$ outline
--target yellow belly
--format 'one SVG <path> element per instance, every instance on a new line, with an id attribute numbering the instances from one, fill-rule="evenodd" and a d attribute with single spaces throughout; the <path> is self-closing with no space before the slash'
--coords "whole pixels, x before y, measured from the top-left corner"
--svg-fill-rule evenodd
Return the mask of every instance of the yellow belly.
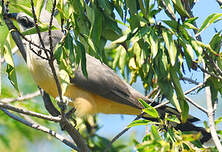
<path id="1" fill-rule="evenodd" d="M 79 116 L 83 116 L 89 114 L 103 113 L 108 114 L 126 114 L 137 115 L 141 113 L 141 110 L 133 107 L 110 100 L 95 94 L 87 91 L 78 87 L 74 84 L 70 84 L 67 88 L 66 93 L 65 91 L 65 96 L 72 99 L 73 102 L 69 103 L 69 105 L 75 107 L 76 109 L 76 114 Z M 39 58 L 38 61 L 36 59 L 29 59 L 28 64 L 29 68 L 36 83 L 49 94 L 55 98 L 59 96 L 58 95 L 57 87 L 54 80 L 52 75 L 51 70 L 48 65 L 47 61 L 40 62 Z"/>

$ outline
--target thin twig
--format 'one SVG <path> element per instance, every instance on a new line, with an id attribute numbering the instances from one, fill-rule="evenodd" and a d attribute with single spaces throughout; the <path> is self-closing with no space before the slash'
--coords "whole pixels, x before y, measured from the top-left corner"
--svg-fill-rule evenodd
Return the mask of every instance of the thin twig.
<path id="1" fill-rule="evenodd" d="M 50 21 L 49 31 L 50 47 L 51 54 L 49 62 L 49 65 L 52 71 L 54 79 L 55 79 L 56 84 L 59 96 L 60 101 L 59 102 L 60 105 L 59 105 L 61 109 L 61 114 L 63 118 L 64 116 L 64 112 L 66 108 L 66 106 L 63 102 L 62 91 L 59 80 L 57 76 L 56 71 L 54 66 L 53 53 L 52 40 L 51 33 L 51 29 L 50 31 L 52 24 L 54 11 L 55 11 L 56 4 L 56 0 L 54 0 L 53 5 L 51 16 Z"/>
<path id="2" fill-rule="evenodd" d="M 120 137 L 131 128 L 128 127 L 124 129 L 112 139 L 110 143 L 109 143 L 104 151 L 104 152 L 108 152 L 108 151 L 111 147 L 112 144 Z M 155 106 L 154 108 L 156 109 L 161 107 L 169 103 L 169 101 L 165 101 L 167 102 L 164 102 Z M 133 121 L 137 120 L 141 118 L 142 118 L 142 117 L 145 113 L 144 112 L 139 115 L 137 115 L 137 116 Z"/>
<path id="3" fill-rule="evenodd" d="M 190 97 L 185 96 L 185 99 L 193 105 L 202 111 L 207 114 L 208 113 L 208 109 L 207 111 L 206 109 L 199 105 L 189 98 Z"/>
<path id="4" fill-rule="evenodd" d="M 11 103 L 17 101 L 22 101 L 31 99 L 40 95 L 40 91 L 35 91 L 37 92 L 32 93 L 22 96 L 15 98 L 6 98 L 0 99 L 0 102 L 3 103 Z"/>
<path id="5" fill-rule="evenodd" d="M 56 0 L 54 0 L 52 10 L 49 24 L 49 28 L 48 32 L 50 45 L 51 54 L 53 57 L 53 50 L 52 52 L 53 48 L 53 44 L 52 46 L 53 39 L 52 41 L 51 29 L 53 20 L 54 17 L 53 17 L 55 10 L 56 4 Z"/>
<path id="6" fill-rule="evenodd" d="M 218 76 L 217 75 L 206 70 L 204 68 L 197 64 L 198 68 L 203 72 L 209 75 L 218 79 L 222 80 L 222 77 Z"/>
<path id="7" fill-rule="evenodd" d="M 192 79 L 186 77 L 182 77 L 181 80 L 187 81 L 194 84 L 198 85 L 200 83 Z"/>
<path id="8" fill-rule="evenodd" d="M 118 139 L 126 132 L 131 128 L 129 127 L 127 127 L 125 128 L 113 138 L 110 142 L 106 147 L 104 151 L 104 152 L 108 152 L 108 151 L 111 147 L 114 142 Z M 141 118 L 142 118 L 142 117 L 145 113 L 144 112 L 139 115 L 137 115 L 137 116 L 133 121 L 137 120 Z"/>
<path id="9" fill-rule="evenodd" d="M 197 89 L 198 89 L 204 86 L 205 84 L 205 82 L 204 82 L 202 83 L 201 83 L 194 87 L 189 90 L 185 91 L 184 94 L 186 95 L 196 90 Z"/>
<path id="10" fill-rule="evenodd" d="M 38 124 L 32 123 L 28 121 L 23 119 L 18 116 L 11 113 L 7 110 L 3 108 L 0 107 L 1 110 L 6 114 L 13 119 L 18 121 L 25 125 L 38 130 L 46 133 L 54 137 L 62 142 L 73 149 L 78 151 L 78 148 L 68 139 L 59 134 L 52 130 L 44 126 Z"/>
<path id="11" fill-rule="evenodd" d="M 33 0 L 31 0 L 31 4 L 33 17 L 35 25 L 36 30 L 40 41 L 40 45 L 41 44 L 43 48 L 46 48 L 43 41 L 40 31 L 38 24 L 37 19 L 35 12 L 34 4 Z M 47 58 L 49 59 L 49 57 L 48 52 L 44 50 L 45 53 Z"/>
<path id="12" fill-rule="evenodd" d="M 210 88 L 208 87 L 205 88 L 206 95 L 206 99 L 208 111 L 208 117 L 210 126 L 210 130 L 212 138 L 216 146 L 218 151 L 221 152 L 222 152 L 222 146 L 219 139 L 217 134 L 215 125 L 214 120 L 214 110 L 212 104 Z M 203 68 L 197 64 L 199 68 L 200 68 L 203 73 L 204 71 L 204 76 L 205 76 L 204 80 L 206 83 L 206 81 L 209 76 L 209 75 L 219 79 L 222 80 L 222 78 L 220 77 L 219 77 L 213 73 L 208 72 L 210 71 L 205 70 L 206 66 L 204 63 L 203 67 L 205 68 Z M 202 39 L 200 35 L 196 36 L 196 38 L 200 41 L 202 41 Z M 206 50 L 204 48 L 203 50 L 208 59 L 210 58 L 207 54 Z M 197 31 L 197 30 L 193 29 L 193 30 L 196 35 Z M 193 17 L 192 11 L 191 13 L 190 11 L 191 17 Z M 194 23 L 197 28 L 195 20 Z"/>
<path id="13" fill-rule="evenodd" d="M 1 108 L 12 110 L 12 111 L 24 114 L 32 116 L 43 119 L 56 122 L 60 122 L 61 118 L 57 117 L 50 116 L 42 114 L 36 112 L 30 111 L 20 108 L 13 106 L 9 104 L 0 103 L 0 107 L 3 107 Z"/>

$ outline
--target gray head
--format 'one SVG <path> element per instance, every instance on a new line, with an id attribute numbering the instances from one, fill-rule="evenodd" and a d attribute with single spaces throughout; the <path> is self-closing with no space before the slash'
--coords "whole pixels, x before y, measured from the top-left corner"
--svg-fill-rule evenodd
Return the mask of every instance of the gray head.
<path id="1" fill-rule="evenodd" d="M 33 18 L 26 14 L 22 12 L 18 13 L 10 13 L 9 12 L 8 17 L 17 21 L 20 26 L 21 26 L 23 30 L 26 30 L 31 28 L 35 26 L 35 23 Z M 40 20 L 42 23 L 49 24 L 51 16 L 51 15 L 48 11 L 44 10 L 42 10 L 40 16 Z M 59 25 L 56 19 L 54 17 L 53 20 L 52 25 L 53 25 L 58 28 L 59 28 Z"/>
<path id="2" fill-rule="evenodd" d="M 33 27 L 34 27 L 35 24 L 33 18 L 26 14 L 21 12 L 22 13 L 12 13 L 8 14 L 8 17 L 17 21 L 20 26 L 21 26 L 23 30 L 29 29 Z"/>

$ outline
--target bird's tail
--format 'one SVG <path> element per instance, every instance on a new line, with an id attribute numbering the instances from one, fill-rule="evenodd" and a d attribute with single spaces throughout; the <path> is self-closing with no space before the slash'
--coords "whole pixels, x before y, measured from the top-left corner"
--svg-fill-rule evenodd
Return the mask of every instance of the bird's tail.
<path id="1" fill-rule="evenodd" d="M 206 129 L 202 127 L 198 127 L 193 124 L 193 122 L 196 122 L 201 120 L 193 116 L 189 115 L 189 116 L 186 122 L 185 123 L 175 124 L 171 125 L 177 130 L 179 130 L 183 132 L 200 132 L 201 134 L 200 140 L 201 144 L 203 144 L 207 142 L 211 139 L 211 135 L 210 133 L 206 131 Z M 175 108 L 168 106 L 164 105 L 156 109 L 157 110 L 159 114 L 161 119 L 164 119 L 166 113 L 168 113 L 170 115 L 176 115 L 180 120 L 180 114 Z M 146 119 L 153 121 L 158 121 L 158 119 L 149 117 L 149 116 L 144 115 L 143 118 Z M 152 104 L 153 108 L 154 107 L 158 105 L 158 103 L 154 102 Z"/>

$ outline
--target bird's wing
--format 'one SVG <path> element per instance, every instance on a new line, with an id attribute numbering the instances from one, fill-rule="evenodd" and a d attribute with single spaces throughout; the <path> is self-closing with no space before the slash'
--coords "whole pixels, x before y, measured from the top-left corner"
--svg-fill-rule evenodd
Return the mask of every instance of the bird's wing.
<path id="1" fill-rule="evenodd" d="M 88 75 L 88 78 L 85 77 L 82 72 L 80 67 L 75 71 L 75 75 L 73 79 L 71 79 L 71 83 L 73 83 L 79 87 L 108 99 L 110 99 L 119 103 L 126 104 L 134 107 L 141 108 L 142 108 L 140 104 L 137 100 L 136 98 L 141 96 L 142 99 L 144 97 L 138 93 L 137 92 L 137 97 L 131 93 L 133 91 L 132 90 L 129 85 L 119 78 L 119 76 L 111 69 L 103 63 L 97 59 L 87 54 L 86 57 L 86 67 Z"/>

